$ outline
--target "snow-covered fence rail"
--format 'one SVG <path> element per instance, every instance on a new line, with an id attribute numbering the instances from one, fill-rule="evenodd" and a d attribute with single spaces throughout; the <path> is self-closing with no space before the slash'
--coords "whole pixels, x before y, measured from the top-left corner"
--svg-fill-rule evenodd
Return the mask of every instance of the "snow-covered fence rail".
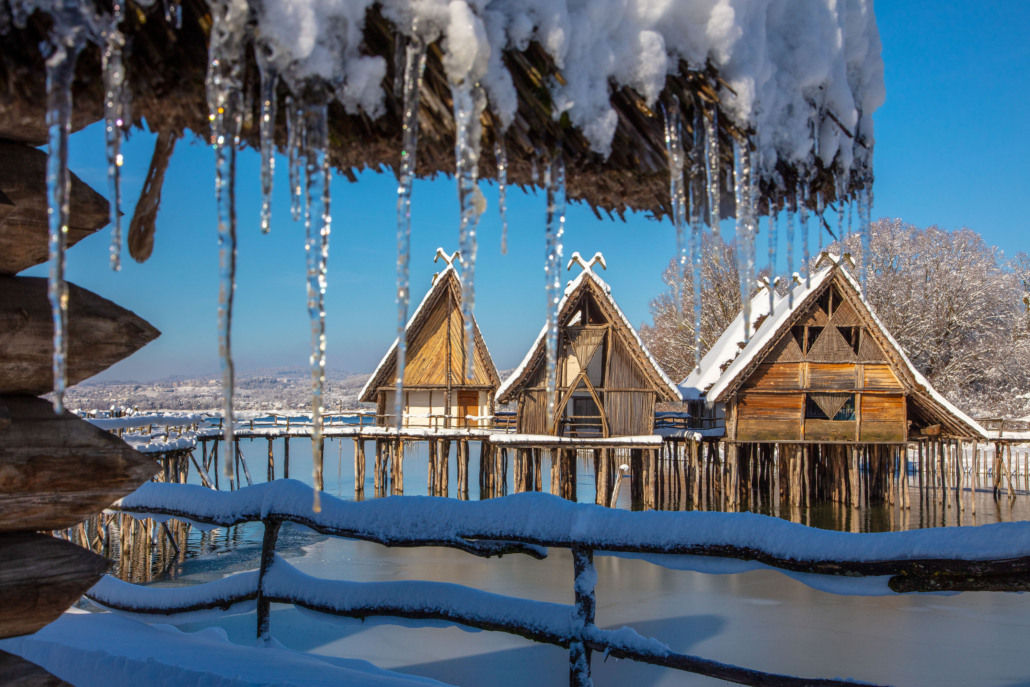
<path id="1" fill-rule="evenodd" d="M 848 594 L 845 587 L 863 577 L 878 577 L 882 593 L 948 590 L 1030 590 L 1030 522 L 993 524 L 975 528 L 942 528 L 893 533 L 861 534 L 820 530 L 756 514 L 703 512 L 629 512 L 570 502 L 550 495 L 529 493 L 474 503 L 424 497 L 401 497 L 349 503 L 323 493 L 320 512 L 312 512 L 313 490 L 300 482 L 282 480 L 227 493 L 189 485 L 148 483 L 116 506 L 139 517 L 176 518 L 211 527 L 261 521 L 265 529 L 260 570 L 246 578 L 239 575 L 185 590 L 141 589 L 107 577 L 88 596 L 106 608 L 153 617 L 184 614 L 215 608 L 258 611 L 258 632 L 268 634 L 269 603 L 290 603 L 313 611 L 353 617 L 382 616 L 442 620 L 481 629 L 502 631 L 569 648 L 573 684 L 589 685 L 589 655 L 593 651 L 751 685 L 809 685 L 853 683 L 773 675 L 673 652 L 658 641 L 642 637 L 629 628 L 608 632 L 594 626 L 594 552 L 637 554 L 662 566 L 672 553 L 756 562 L 791 574 L 837 580 L 831 591 Z M 546 547 L 571 548 L 575 564 L 576 605 L 547 604 L 495 595 L 457 585 L 425 582 L 354 583 L 319 580 L 304 575 L 274 554 L 279 528 L 284 520 L 303 524 L 321 533 L 394 546 L 447 546 L 483 556 L 522 552 L 542 559 Z"/>

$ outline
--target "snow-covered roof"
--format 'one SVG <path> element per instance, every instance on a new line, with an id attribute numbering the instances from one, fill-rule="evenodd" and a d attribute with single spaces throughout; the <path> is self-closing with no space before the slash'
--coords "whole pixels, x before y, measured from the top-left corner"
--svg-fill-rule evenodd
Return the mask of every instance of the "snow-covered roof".
<path id="1" fill-rule="evenodd" d="M 419 320 L 425 310 L 435 301 L 437 292 L 445 288 L 445 284 L 448 278 L 453 278 L 460 284 L 462 279 L 450 262 L 447 267 L 435 277 L 433 284 L 409 318 L 405 328 L 406 336 L 415 322 Z M 358 398 L 363 399 L 378 386 L 378 381 L 394 358 L 399 341 L 396 337 L 390 347 L 359 393 Z M 495 379 L 499 378 L 488 349 L 482 337 L 473 314 L 473 323 L 478 345 L 482 345 L 484 352 L 489 374 Z"/>
<path id="2" fill-rule="evenodd" d="M 763 289 L 752 300 L 751 323 L 752 335 L 745 345 L 743 311 L 738 315 L 702 361 L 700 367 L 691 372 L 679 387 L 684 400 L 704 398 L 711 402 L 723 402 L 725 393 L 734 386 L 739 376 L 784 333 L 786 325 L 809 306 L 810 300 L 822 291 L 822 287 L 834 274 L 839 274 L 890 345 L 918 389 L 981 436 L 986 437 L 986 431 L 975 421 L 937 392 L 911 362 L 901 347 L 880 320 L 864 296 L 858 283 L 841 263 L 851 257 L 823 253 L 810 280 L 810 286 L 800 280 L 793 288 L 793 307 L 787 298 L 774 293 L 774 307 L 770 316 L 768 293 Z"/>
<path id="3" fill-rule="evenodd" d="M 625 327 L 633 336 L 639 349 L 643 352 L 651 367 L 675 400 L 682 400 L 677 386 L 666 374 L 647 348 L 637 332 L 612 296 L 610 286 L 605 282 L 590 268 L 585 268 L 577 277 L 568 283 L 558 307 L 559 319 L 574 293 L 578 291 L 587 279 L 592 280 Z M 547 329 L 546 322 L 523 360 L 510 376 L 502 383 L 497 393 L 497 400 L 502 402 L 515 386 L 520 383 L 534 359 L 542 350 Z"/>

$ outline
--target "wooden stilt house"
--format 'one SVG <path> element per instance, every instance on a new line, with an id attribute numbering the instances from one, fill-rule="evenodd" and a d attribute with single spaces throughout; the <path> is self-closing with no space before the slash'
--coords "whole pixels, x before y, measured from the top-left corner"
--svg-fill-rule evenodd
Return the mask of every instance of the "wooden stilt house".
<path id="1" fill-rule="evenodd" d="M 655 402 L 680 400 L 678 389 L 659 367 L 613 298 L 609 286 L 591 269 L 595 262 L 605 266 L 600 252 L 587 264 L 575 252 L 568 268 L 577 262 L 584 270 L 567 287 L 558 309 L 558 355 L 555 373 L 555 411 L 551 423 L 547 421 L 546 325 L 521 364 L 498 391 L 498 403 L 518 401 L 517 432 L 523 434 L 581 437 L 615 437 L 649 435 L 653 433 Z"/>
<path id="2" fill-rule="evenodd" d="M 471 380 L 466 378 L 466 350 L 464 344 L 464 320 L 461 308 L 461 281 L 452 264 L 457 255 L 449 257 L 439 248 L 436 254 L 447 262 L 447 267 L 434 277 L 432 286 L 408 321 L 406 329 L 407 350 L 404 377 L 403 427 L 451 428 L 490 427 L 489 417 L 493 412 L 495 394 L 500 382 L 497 370 L 473 317 L 474 355 Z M 394 426 L 398 343 L 396 339 L 360 393 L 360 401 L 377 403 L 376 425 Z"/>
<path id="3" fill-rule="evenodd" d="M 925 437 L 986 440 L 984 429 L 933 389 L 927 380 L 919 373 L 878 318 L 845 265 L 855 266 L 849 255 L 839 257 L 823 253 L 807 286 L 804 280 L 792 285 L 792 297 L 774 295 L 771 312 L 768 289 L 763 289 L 751 300 L 750 335 L 745 338 L 743 314 L 739 315 L 679 388 L 700 430 L 705 417 L 725 417 L 724 439 L 731 462 L 740 450 L 750 455 L 800 457 L 812 479 L 816 465 L 831 467 L 836 461 L 845 476 L 849 460 L 903 460 L 908 443 Z M 848 447 L 861 451 L 859 459 Z"/>

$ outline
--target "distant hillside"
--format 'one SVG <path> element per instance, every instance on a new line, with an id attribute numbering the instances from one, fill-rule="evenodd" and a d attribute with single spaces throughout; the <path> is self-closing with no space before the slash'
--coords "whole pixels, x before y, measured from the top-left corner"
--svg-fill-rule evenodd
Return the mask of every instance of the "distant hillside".
<path id="1" fill-rule="evenodd" d="M 151 382 L 117 381 L 84 382 L 67 390 L 66 403 L 71 409 L 104 409 L 114 406 L 136 407 L 141 410 L 219 410 L 221 402 L 221 374 L 193 377 L 175 375 Z M 235 407 L 239 410 L 304 410 L 310 407 L 310 369 L 305 367 L 284 367 L 280 368 L 262 368 L 236 373 Z M 373 404 L 358 403 L 358 394 L 369 377 L 368 373 L 354 373 L 331 368 L 326 375 L 325 395 L 327 409 L 335 411 L 374 408 Z M 500 379 L 505 380 L 514 370 L 499 371 Z"/>

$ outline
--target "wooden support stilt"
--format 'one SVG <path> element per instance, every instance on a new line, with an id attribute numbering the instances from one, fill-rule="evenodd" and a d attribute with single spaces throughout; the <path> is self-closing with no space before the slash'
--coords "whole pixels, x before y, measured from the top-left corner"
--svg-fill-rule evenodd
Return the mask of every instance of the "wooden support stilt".
<path id="1" fill-rule="evenodd" d="M 268 438 L 268 453 L 267 476 L 267 481 L 274 481 L 274 468 L 273 445 L 273 438 Z"/>

